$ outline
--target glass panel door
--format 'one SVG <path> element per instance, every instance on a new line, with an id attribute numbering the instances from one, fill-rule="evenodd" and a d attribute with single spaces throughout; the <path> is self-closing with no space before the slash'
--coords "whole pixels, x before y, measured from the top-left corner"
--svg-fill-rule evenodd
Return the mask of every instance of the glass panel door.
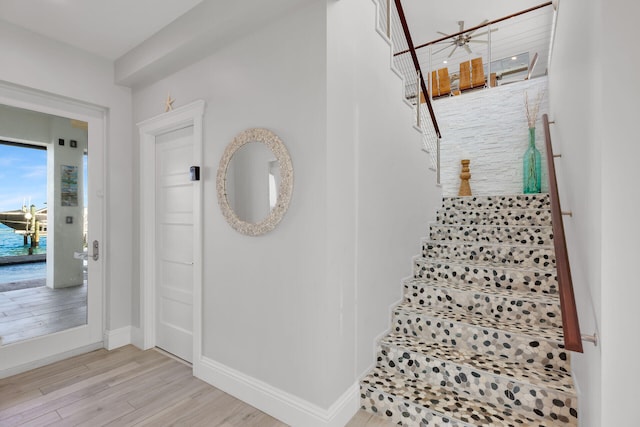
<path id="1" fill-rule="evenodd" d="M 91 170 L 95 162 L 89 156 L 89 147 L 102 147 L 102 117 L 77 115 L 73 118 L 0 104 L 0 361 L 0 377 L 22 364 L 43 359 L 89 345 L 102 343 L 102 261 L 92 257 L 100 251 L 93 249 L 93 241 L 99 242 L 102 228 L 100 208 L 94 224 L 92 201 L 98 200 L 98 190 L 92 188 L 92 182 L 99 185 L 102 181 L 101 160 L 97 163 L 100 170 L 94 177 Z M 95 135 L 97 141 L 91 142 L 91 135 Z M 98 158 L 102 151 L 97 148 Z"/>

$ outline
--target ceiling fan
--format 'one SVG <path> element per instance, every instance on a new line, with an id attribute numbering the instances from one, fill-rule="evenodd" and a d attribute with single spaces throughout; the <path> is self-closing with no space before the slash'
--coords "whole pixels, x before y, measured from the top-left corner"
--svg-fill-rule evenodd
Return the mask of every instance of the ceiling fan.
<path id="1" fill-rule="evenodd" d="M 446 46 L 432 53 L 436 54 L 445 50 L 451 47 L 453 47 L 447 58 L 452 56 L 456 49 L 460 47 L 464 48 L 469 55 L 473 53 L 468 43 L 480 43 L 487 44 L 488 40 L 475 40 L 475 38 L 488 34 L 489 30 L 483 32 L 481 33 L 476 33 L 477 29 L 464 33 L 464 21 L 458 21 L 459 29 L 460 34 L 459 34 L 453 38 L 436 44 L 446 44 Z M 477 26 L 481 26 L 484 25 L 490 21 L 485 20 Z M 448 36 L 451 34 L 447 34 L 440 31 L 436 31 L 443 36 Z M 498 28 L 490 30 L 492 32 L 497 31 Z"/>

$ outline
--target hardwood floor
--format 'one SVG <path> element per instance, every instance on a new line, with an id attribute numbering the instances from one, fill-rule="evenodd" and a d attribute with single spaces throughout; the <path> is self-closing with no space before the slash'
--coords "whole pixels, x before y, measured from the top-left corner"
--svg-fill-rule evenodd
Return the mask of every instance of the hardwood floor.
<path id="1" fill-rule="evenodd" d="M 10 291 L 0 292 L 0 343 L 7 344 L 22 340 L 65 330 L 86 323 L 87 315 L 86 297 L 87 289 L 86 285 L 59 289 L 52 289 L 45 286 Z"/>
<path id="2" fill-rule="evenodd" d="M 160 352 L 153 350 L 142 351 L 132 346 L 127 346 L 113 351 L 99 350 L 62 361 L 14 376 L 0 380 L 0 426 L 156 426 L 279 427 L 285 424 L 192 376 L 191 367 Z M 388 422 L 360 411 L 349 423 L 347 427 L 382 427 L 391 426 Z"/>

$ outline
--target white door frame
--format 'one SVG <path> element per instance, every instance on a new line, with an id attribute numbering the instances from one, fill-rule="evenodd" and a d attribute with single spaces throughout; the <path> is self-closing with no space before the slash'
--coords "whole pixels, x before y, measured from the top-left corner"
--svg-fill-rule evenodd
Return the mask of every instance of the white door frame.
<path id="1" fill-rule="evenodd" d="M 202 158 L 203 150 L 203 120 L 205 105 L 205 100 L 198 100 L 187 105 L 138 123 L 140 139 L 140 240 L 141 244 L 140 263 L 140 324 L 142 335 L 141 347 L 146 350 L 156 345 L 156 303 L 155 279 L 156 273 L 156 219 L 155 210 L 156 197 L 155 193 L 156 185 L 156 136 L 193 125 L 193 145 L 194 165 L 199 166 Z M 193 287 L 193 365 L 195 369 L 201 358 L 202 290 L 203 211 L 202 207 L 203 193 L 202 179 L 204 174 L 201 172 L 201 180 L 194 182 L 193 228 L 194 232 Z"/>
<path id="2" fill-rule="evenodd" d="M 0 371 L 1 378 L 72 356 L 104 347 L 104 328 L 106 324 L 106 291 L 108 262 L 105 237 L 108 233 L 107 211 L 108 207 L 106 174 L 108 169 L 105 148 L 107 140 L 107 108 L 0 81 L 0 104 L 88 122 L 88 137 L 90 142 L 90 174 L 93 178 L 93 183 L 89 193 L 89 206 L 91 218 L 98 218 L 89 225 L 90 241 L 97 239 L 100 243 L 100 256 L 97 261 L 89 260 L 91 268 L 89 286 L 94 290 L 87 293 L 87 324 L 63 331 L 14 343 L 0 347 L 0 358 L 3 362 Z"/>

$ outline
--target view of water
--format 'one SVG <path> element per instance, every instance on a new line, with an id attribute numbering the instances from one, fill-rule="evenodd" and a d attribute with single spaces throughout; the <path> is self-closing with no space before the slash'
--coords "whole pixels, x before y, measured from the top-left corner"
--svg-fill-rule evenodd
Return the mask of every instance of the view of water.
<path id="1" fill-rule="evenodd" d="M 12 228 L 6 226 L 0 223 L 0 257 L 20 255 L 28 255 L 28 244 L 26 247 L 24 244 L 23 236 L 15 233 Z M 46 253 L 46 237 L 40 237 L 40 246 L 34 249 L 33 253 L 40 254 Z"/>
<path id="2" fill-rule="evenodd" d="M 36 262 L 34 263 L 30 263 L 0 266 L 0 283 L 6 283 L 27 280 L 42 279 L 46 278 L 46 262 Z"/>
<path id="3" fill-rule="evenodd" d="M 22 264 L 0 266 L 0 283 L 5 283 L 23 280 L 29 280 L 46 278 L 46 262 L 38 262 Z M 14 234 L 13 229 L 0 223 L 0 257 L 23 255 L 28 255 L 28 250 L 29 246 L 24 245 L 23 235 Z M 46 237 L 41 237 L 40 242 L 40 246 L 34 249 L 33 253 L 38 254 L 46 253 Z"/>

